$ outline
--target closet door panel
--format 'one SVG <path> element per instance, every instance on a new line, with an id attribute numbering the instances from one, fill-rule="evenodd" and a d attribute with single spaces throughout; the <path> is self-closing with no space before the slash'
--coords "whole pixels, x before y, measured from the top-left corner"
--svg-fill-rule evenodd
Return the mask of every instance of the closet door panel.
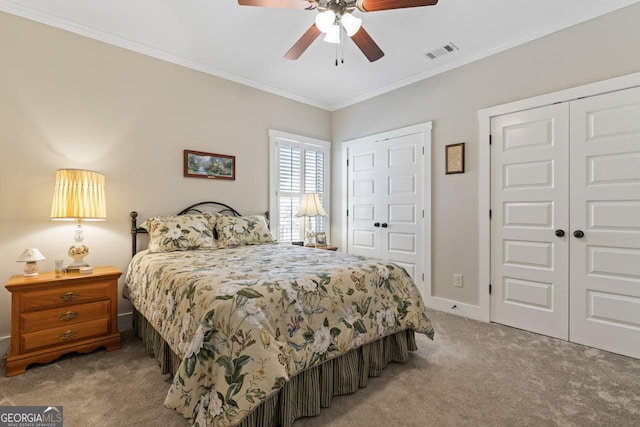
<path id="1" fill-rule="evenodd" d="M 382 170 L 382 175 L 385 180 L 381 202 L 383 224 L 381 228 L 381 257 L 399 264 L 416 280 L 417 272 L 422 270 L 421 257 L 424 237 L 422 216 L 424 176 L 423 157 L 424 133 L 413 133 L 383 140 L 379 143 L 384 163 Z"/>
<path id="2" fill-rule="evenodd" d="M 379 219 L 380 213 L 378 199 L 381 193 L 379 154 L 377 146 L 359 145 L 348 150 L 349 160 L 348 200 L 349 204 L 348 228 L 349 232 L 348 241 L 348 252 L 366 256 L 379 257 L 380 251 L 380 236 L 378 230 L 374 225 Z"/>
<path id="3" fill-rule="evenodd" d="M 571 273 L 570 340 L 640 359 L 640 87 L 578 100 L 571 103 L 571 218 L 572 232 L 583 232 L 583 237 L 571 236 L 570 257 Z"/>
<path id="4" fill-rule="evenodd" d="M 568 188 L 568 105 L 559 104 L 492 118 L 492 216 L 491 227 L 492 251 L 492 271 L 491 320 L 500 323 L 562 339 L 568 339 Z M 565 232 L 563 236 L 557 235 L 560 231 Z"/>

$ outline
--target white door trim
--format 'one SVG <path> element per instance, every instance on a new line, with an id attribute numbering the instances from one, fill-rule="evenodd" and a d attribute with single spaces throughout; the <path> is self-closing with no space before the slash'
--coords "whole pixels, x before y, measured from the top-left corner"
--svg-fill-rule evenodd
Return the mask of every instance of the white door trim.
<path id="1" fill-rule="evenodd" d="M 375 136 L 377 140 L 383 140 L 397 137 L 413 133 L 424 133 L 424 152 L 423 161 L 424 175 L 423 207 L 424 211 L 423 226 L 424 233 L 423 240 L 423 265 L 424 281 L 418 284 L 426 304 L 429 304 L 432 283 L 431 278 L 431 153 L 432 139 L 431 134 L 432 126 L 432 122 L 430 121 L 414 125 L 354 139 L 342 142 L 342 200 L 344 208 L 342 214 L 342 244 L 346 253 L 348 246 L 348 237 L 347 226 L 348 222 L 347 213 L 348 199 L 347 201 L 348 171 L 346 163 L 348 159 L 348 149 L 353 145 Z"/>
<path id="2" fill-rule="evenodd" d="M 483 109 L 478 111 L 479 130 L 478 181 L 478 207 L 479 217 L 478 221 L 479 239 L 478 253 L 479 261 L 478 282 L 480 287 L 479 298 L 479 307 L 477 320 L 490 322 L 490 299 L 488 291 L 491 277 L 490 265 L 491 261 L 490 221 L 489 217 L 491 190 L 490 182 L 491 174 L 489 137 L 490 139 L 491 117 L 504 114 L 572 100 L 630 88 L 640 86 L 640 72 L 547 94 Z"/>

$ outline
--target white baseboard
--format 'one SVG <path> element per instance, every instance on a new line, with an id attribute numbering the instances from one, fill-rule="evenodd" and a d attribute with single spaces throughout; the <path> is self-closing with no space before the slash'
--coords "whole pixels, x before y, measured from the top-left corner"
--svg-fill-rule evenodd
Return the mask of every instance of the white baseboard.
<path id="1" fill-rule="evenodd" d="M 485 310 L 481 310 L 481 307 L 467 304 L 443 298 L 435 297 L 431 297 L 427 299 L 426 304 L 427 308 L 433 309 L 465 317 L 484 322 L 489 322 L 489 319 Z"/>

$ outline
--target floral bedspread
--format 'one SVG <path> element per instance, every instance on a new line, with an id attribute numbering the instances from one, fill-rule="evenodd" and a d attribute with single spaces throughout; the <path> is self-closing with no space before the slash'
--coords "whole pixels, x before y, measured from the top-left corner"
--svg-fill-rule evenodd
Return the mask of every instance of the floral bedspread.
<path id="1" fill-rule="evenodd" d="M 404 329 L 412 329 L 432 337 L 433 331 L 418 290 L 406 271 L 394 264 L 369 258 L 285 244 L 264 244 L 229 248 L 157 253 L 141 252 L 133 258 L 126 276 L 125 295 L 165 339 L 172 349 L 182 360 L 164 403 L 201 426 L 234 425 L 297 373 L 364 344 Z"/>

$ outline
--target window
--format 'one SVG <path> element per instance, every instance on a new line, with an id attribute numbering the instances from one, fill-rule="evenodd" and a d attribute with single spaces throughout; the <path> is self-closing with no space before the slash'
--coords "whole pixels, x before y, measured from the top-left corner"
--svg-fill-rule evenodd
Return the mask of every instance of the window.
<path id="1" fill-rule="evenodd" d="M 269 130 L 271 163 L 270 198 L 271 226 L 272 232 L 278 240 L 283 242 L 304 240 L 305 232 L 305 218 L 295 217 L 303 193 L 318 193 L 324 209 L 329 213 L 329 172 L 330 142 Z M 329 239 L 329 217 L 311 217 L 312 226 L 315 231 L 324 231 Z"/>

